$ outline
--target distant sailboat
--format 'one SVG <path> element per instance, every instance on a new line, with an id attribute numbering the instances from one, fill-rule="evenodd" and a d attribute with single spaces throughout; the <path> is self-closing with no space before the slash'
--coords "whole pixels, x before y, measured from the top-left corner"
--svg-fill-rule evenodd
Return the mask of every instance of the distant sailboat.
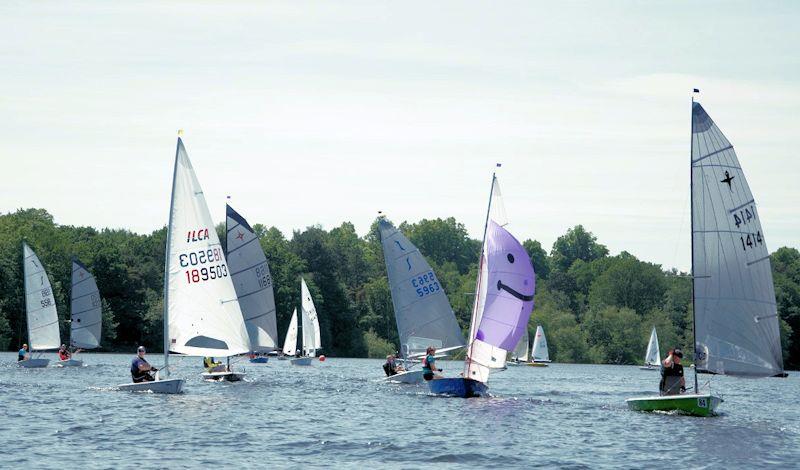
<path id="1" fill-rule="evenodd" d="M 23 242 L 23 255 L 24 287 L 26 298 L 26 309 L 29 351 L 32 358 L 18 362 L 19 366 L 27 368 L 36 368 L 47 367 L 49 359 L 32 357 L 34 353 L 57 349 L 60 347 L 60 336 L 59 321 L 53 291 L 47 274 L 37 256 L 27 244 Z"/>
<path id="2" fill-rule="evenodd" d="M 102 324 L 102 305 L 100 295 L 94 278 L 87 268 L 76 258 L 72 258 L 71 290 L 71 320 L 70 347 L 73 351 L 99 348 L 100 345 Z M 64 367 L 73 366 L 83 366 L 83 361 L 71 357 L 63 361 L 57 361 L 55 365 Z"/>
<path id="3" fill-rule="evenodd" d="M 704 416 L 712 414 L 723 399 L 709 392 L 701 393 L 698 389 L 697 371 L 737 376 L 768 377 L 783 373 L 778 314 L 769 257 L 755 201 L 732 145 L 699 103 L 693 101 L 691 132 L 691 201 L 693 309 L 695 364 L 694 391 L 690 394 L 631 398 L 626 401 L 630 409 L 642 411 L 659 411 L 679 410 L 690 414 Z"/>
<path id="4" fill-rule="evenodd" d="M 283 355 L 278 358 L 284 360 L 284 359 L 293 357 L 296 355 L 297 347 L 298 331 L 297 310 L 295 307 L 290 321 L 284 341 L 283 350 Z"/>
<path id="5" fill-rule="evenodd" d="M 545 368 L 550 361 L 549 357 L 549 352 L 546 337 L 543 329 L 541 325 L 537 325 L 536 335 L 534 341 L 531 354 L 532 356 L 532 362 L 527 365 Z"/>
<path id="6" fill-rule="evenodd" d="M 301 365 L 306 366 L 311 364 L 312 359 L 316 357 L 317 350 L 321 348 L 320 329 L 316 310 L 309 290 L 303 278 L 301 278 L 301 307 L 302 329 L 302 356 L 291 360 L 292 365 Z"/>
<path id="7" fill-rule="evenodd" d="M 528 363 L 529 359 L 529 335 L 526 327 L 523 335 L 511 355 L 511 361 L 509 361 L 507 365 L 522 365 Z"/>
<path id="8" fill-rule="evenodd" d="M 276 312 L 272 280 L 267 260 L 263 250 L 254 231 L 244 218 L 229 205 L 226 205 L 226 257 L 233 282 L 243 314 L 251 345 L 251 353 L 266 353 L 275 350 L 278 343 Z M 266 363 L 268 357 L 251 355 L 250 363 Z"/>
<path id="9" fill-rule="evenodd" d="M 428 381 L 430 389 L 433 393 L 459 397 L 469 397 L 485 395 L 488 389 L 487 383 L 491 370 L 504 368 L 508 351 L 513 350 L 526 329 L 532 311 L 535 288 L 535 273 L 528 254 L 519 242 L 501 224 L 505 225 L 505 213 L 497 180 L 493 174 L 486 221 L 484 240 L 480 257 L 475 299 L 464 371 L 462 377 L 436 379 Z"/>
<path id="10" fill-rule="evenodd" d="M 643 370 L 660 370 L 660 352 L 656 330 L 655 326 L 652 327 L 651 333 L 645 358 L 645 366 L 639 368 Z"/>
<path id="11" fill-rule="evenodd" d="M 463 348 L 465 343 L 462 333 L 444 290 L 431 267 L 415 246 L 385 218 L 381 218 L 378 223 L 384 257 L 400 343 L 400 354 L 407 369 L 411 365 L 411 360 L 423 356 L 427 347 L 434 346 L 439 354 Z M 421 370 L 408 370 L 386 378 L 391 381 L 412 384 L 421 383 L 423 379 Z"/>

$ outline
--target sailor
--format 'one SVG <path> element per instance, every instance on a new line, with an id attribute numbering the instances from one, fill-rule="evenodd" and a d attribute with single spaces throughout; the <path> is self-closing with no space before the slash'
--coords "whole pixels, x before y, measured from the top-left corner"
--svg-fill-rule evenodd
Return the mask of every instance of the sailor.
<path id="1" fill-rule="evenodd" d="M 27 344 L 23 344 L 22 348 L 18 351 L 18 362 L 21 361 L 28 359 L 29 355 L 28 354 L 28 346 Z"/>
<path id="2" fill-rule="evenodd" d="M 139 346 L 137 350 L 137 356 L 132 361 L 130 370 L 132 377 L 134 383 L 146 382 L 155 380 L 155 377 L 151 373 L 159 370 L 150 365 L 144 357 L 146 352 L 144 346 Z"/>
<path id="3" fill-rule="evenodd" d="M 221 362 L 215 362 L 213 357 L 204 357 L 204 366 L 209 373 L 214 372 L 218 372 L 225 371 L 225 367 L 223 366 Z"/>
<path id="4" fill-rule="evenodd" d="M 384 363 L 383 368 L 387 376 L 392 376 L 404 371 L 404 368 L 396 362 L 395 356 L 390 354 L 387 357 L 386 363 Z"/>
<path id="5" fill-rule="evenodd" d="M 435 374 L 435 372 L 441 372 L 442 370 L 436 368 L 435 361 L 435 349 L 433 346 L 429 346 L 426 350 L 426 355 L 422 363 L 423 378 L 427 381 L 442 378 L 441 376 Z"/>
<path id="6" fill-rule="evenodd" d="M 58 354 L 59 358 L 61 361 L 65 361 L 70 359 L 71 355 L 64 344 L 62 344 L 59 349 Z"/>
<path id="7" fill-rule="evenodd" d="M 686 391 L 683 368 L 681 362 L 683 354 L 680 348 L 675 348 L 670 350 L 667 357 L 662 363 L 661 374 L 660 391 L 661 395 L 677 395 Z"/>

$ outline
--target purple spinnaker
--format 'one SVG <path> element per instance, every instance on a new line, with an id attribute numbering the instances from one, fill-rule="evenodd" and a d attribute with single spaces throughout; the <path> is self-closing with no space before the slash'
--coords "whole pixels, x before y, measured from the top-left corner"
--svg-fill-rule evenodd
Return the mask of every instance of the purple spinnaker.
<path id="1" fill-rule="evenodd" d="M 486 300 L 476 338 L 496 347 L 509 351 L 513 350 L 525 331 L 534 305 L 533 299 L 535 291 L 535 273 L 527 252 L 514 236 L 491 220 L 487 228 L 486 247 L 486 258 L 488 262 L 488 276 L 486 290 Z"/>

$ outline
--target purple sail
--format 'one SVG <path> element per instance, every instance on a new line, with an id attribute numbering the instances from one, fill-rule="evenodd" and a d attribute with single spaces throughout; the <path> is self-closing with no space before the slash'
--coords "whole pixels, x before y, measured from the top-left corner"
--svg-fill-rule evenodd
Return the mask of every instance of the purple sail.
<path id="1" fill-rule="evenodd" d="M 491 220 L 487 228 L 486 251 L 488 274 L 486 289 L 486 300 L 476 338 L 496 347 L 509 351 L 513 350 L 525 331 L 534 305 L 535 281 L 535 273 L 528 254 L 521 244 L 506 230 Z"/>

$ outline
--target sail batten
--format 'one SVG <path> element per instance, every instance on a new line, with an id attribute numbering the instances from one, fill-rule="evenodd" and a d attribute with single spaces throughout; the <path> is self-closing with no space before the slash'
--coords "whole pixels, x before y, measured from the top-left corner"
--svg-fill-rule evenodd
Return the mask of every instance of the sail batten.
<path id="1" fill-rule="evenodd" d="M 439 350 L 452 350 L 464 346 L 465 342 L 456 318 L 443 287 L 429 264 L 414 245 L 386 219 L 379 219 L 379 230 L 400 343 L 401 353 L 405 358 L 423 353 L 428 346 L 432 346 Z"/>
<path id="2" fill-rule="evenodd" d="M 692 145 L 691 168 L 692 173 L 693 269 L 696 362 L 698 369 L 721 374 L 751 376 L 769 376 L 783 372 L 777 309 L 769 256 L 757 206 L 732 144 L 728 140 L 699 103 L 694 103 L 692 109 Z"/>

